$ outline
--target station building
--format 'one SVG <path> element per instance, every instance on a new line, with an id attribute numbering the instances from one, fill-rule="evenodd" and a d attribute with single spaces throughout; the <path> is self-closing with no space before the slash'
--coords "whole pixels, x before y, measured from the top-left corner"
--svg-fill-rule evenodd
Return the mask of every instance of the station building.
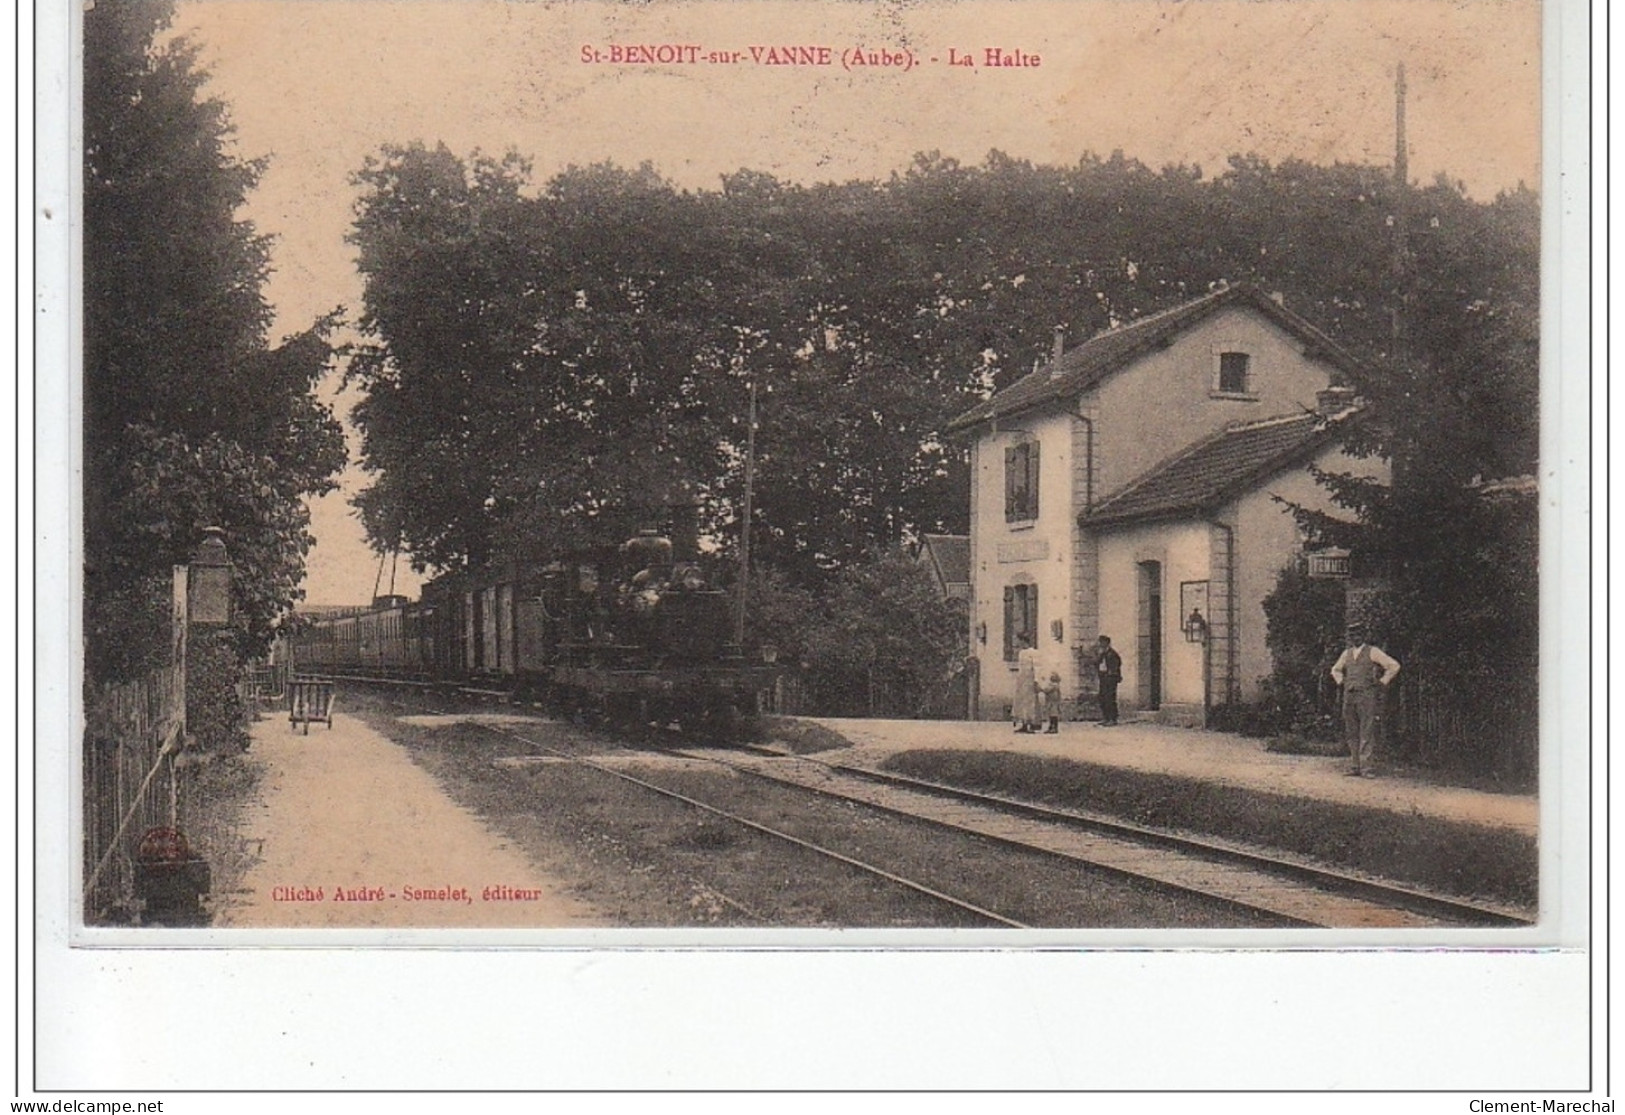
<path id="1" fill-rule="evenodd" d="M 1301 557 L 1303 538 L 1287 504 L 1333 509 L 1308 467 L 1388 479 L 1383 461 L 1351 458 L 1340 449 L 1344 426 L 1362 413 L 1347 381 L 1356 361 L 1311 323 L 1251 286 L 1228 286 L 1169 310 L 1108 330 L 1067 351 L 1058 336 L 1050 362 L 953 420 L 948 430 L 970 441 L 969 639 L 978 666 L 972 713 L 990 720 L 1008 716 L 1020 636 L 1029 636 L 1039 650 L 1041 676 L 1059 672 L 1065 698 L 1086 717 L 1095 709 L 1097 635 L 1108 634 L 1123 660 L 1119 705 L 1172 722 L 1199 725 L 1210 706 L 1255 700 L 1271 668 L 1262 603 L 1283 567 Z"/>

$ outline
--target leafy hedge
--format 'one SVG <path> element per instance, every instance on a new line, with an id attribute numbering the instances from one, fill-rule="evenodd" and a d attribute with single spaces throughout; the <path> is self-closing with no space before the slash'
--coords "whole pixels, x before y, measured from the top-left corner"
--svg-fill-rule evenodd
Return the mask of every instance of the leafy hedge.
<path id="1" fill-rule="evenodd" d="M 249 712 L 241 691 L 243 664 L 234 645 L 233 633 L 211 631 L 205 632 L 194 629 L 188 646 L 187 663 L 187 728 L 195 746 L 207 752 L 228 753 L 244 750 L 248 745 Z"/>

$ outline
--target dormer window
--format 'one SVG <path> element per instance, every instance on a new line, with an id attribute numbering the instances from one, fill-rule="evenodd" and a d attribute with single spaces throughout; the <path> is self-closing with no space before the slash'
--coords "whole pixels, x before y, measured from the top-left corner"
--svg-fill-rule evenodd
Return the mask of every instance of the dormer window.
<path id="1" fill-rule="evenodd" d="M 1038 518 L 1039 446 L 1034 441 L 1007 447 L 1005 451 L 1005 464 L 1006 522 L 1026 522 Z"/>
<path id="2" fill-rule="evenodd" d="M 1249 377 L 1250 365 L 1250 358 L 1247 353 L 1235 351 L 1224 351 L 1219 354 L 1219 361 L 1217 391 L 1223 394 L 1249 394 L 1251 390 Z"/>

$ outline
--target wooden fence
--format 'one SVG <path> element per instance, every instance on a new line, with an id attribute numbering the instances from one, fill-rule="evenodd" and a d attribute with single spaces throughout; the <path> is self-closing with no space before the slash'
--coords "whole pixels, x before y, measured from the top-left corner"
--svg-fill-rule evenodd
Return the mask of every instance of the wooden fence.
<path id="1" fill-rule="evenodd" d="M 1523 671 L 1450 673 L 1420 661 L 1406 666 L 1399 679 L 1397 699 L 1391 702 L 1390 740 L 1397 750 L 1431 766 L 1468 770 L 1513 784 L 1532 784 L 1538 771 L 1538 683 L 1533 667 Z"/>
<path id="2" fill-rule="evenodd" d="M 784 715 L 904 718 L 909 719 L 967 719 L 971 713 L 971 696 L 975 691 L 975 680 L 967 667 L 926 691 L 870 674 L 857 684 L 845 686 L 826 685 L 822 690 L 809 678 L 797 673 L 786 673 L 764 698 L 763 711 Z"/>
<path id="3" fill-rule="evenodd" d="M 243 697 L 246 705 L 257 716 L 260 709 L 280 707 L 288 700 L 289 668 L 286 662 L 251 663 L 245 674 Z"/>
<path id="4" fill-rule="evenodd" d="M 185 676 L 183 663 L 155 671 L 140 680 L 114 685 L 85 687 L 86 725 L 83 748 L 84 919 L 86 924 L 108 924 L 128 920 L 134 913 L 134 861 L 138 843 L 150 828 L 175 825 L 176 787 L 173 760 L 180 746 L 185 722 Z"/>

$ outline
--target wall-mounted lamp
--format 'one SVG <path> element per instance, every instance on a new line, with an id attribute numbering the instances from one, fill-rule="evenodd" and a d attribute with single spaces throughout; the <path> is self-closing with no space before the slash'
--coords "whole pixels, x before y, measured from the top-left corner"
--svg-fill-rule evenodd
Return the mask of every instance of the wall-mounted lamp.
<path id="1" fill-rule="evenodd" d="M 978 622 L 975 629 L 977 641 L 984 646 L 987 642 L 988 633 L 987 624 L 984 622 Z"/>
<path id="2" fill-rule="evenodd" d="M 192 554 L 188 577 L 188 618 L 192 624 L 200 626 L 224 626 L 231 622 L 231 581 L 233 568 L 224 539 L 224 531 L 216 526 L 204 529 L 204 537 Z"/>
<path id="3" fill-rule="evenodd" d="M 1186 641 L 1192 643 L 1200 643 L 1205 641 L 1208 633 L 1208 624 L 1199 609 L 1193 609 L 1183 625 Z"/>
<path id="4" fill-rule="evenodd" d="M 1062 619 L 1056 619 L 1051 622 L 1050 628 L 1052 637 L 1055 641 L 1060 642 L 1064 641 L 1064 625 Z"/>

